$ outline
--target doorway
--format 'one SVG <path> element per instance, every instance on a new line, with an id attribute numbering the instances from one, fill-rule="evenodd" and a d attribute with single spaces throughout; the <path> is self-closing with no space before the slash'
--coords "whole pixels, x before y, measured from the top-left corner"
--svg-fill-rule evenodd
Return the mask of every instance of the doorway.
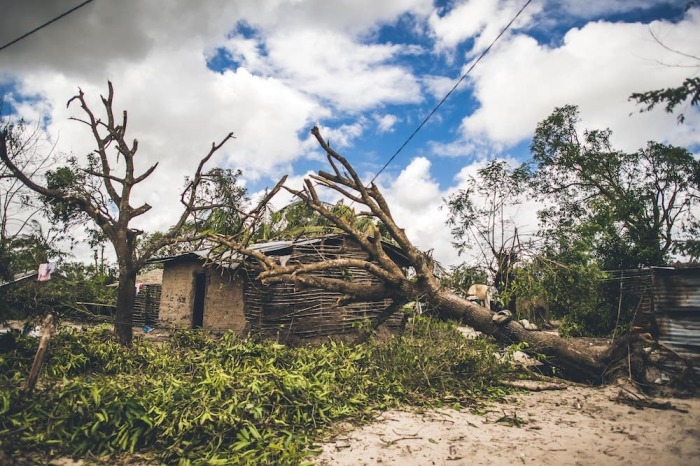
<path id="1" fill-rule="evenodd" d="M 192 320 L 192 328 L 202 328 L 203 326 L 204 309 L 206 286 L 206 272 L 199 272 L 195 274 L 194 298 Z"/>

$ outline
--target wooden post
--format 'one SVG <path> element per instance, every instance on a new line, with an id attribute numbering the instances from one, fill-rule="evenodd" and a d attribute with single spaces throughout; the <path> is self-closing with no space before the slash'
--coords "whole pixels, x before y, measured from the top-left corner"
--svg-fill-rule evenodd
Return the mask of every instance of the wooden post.
<path id="1" fill-rule="evenodd" d="M 24 388 L 29 391 L 32 391 L 35 385 L 48 348 L 51 337 L 56 328 L 56 322 L 53 314 L 49 313 L 45 318 L 42 325 L 42 329 L 43 331 L 38 350 L 35 356 L 32 367 Z"/>

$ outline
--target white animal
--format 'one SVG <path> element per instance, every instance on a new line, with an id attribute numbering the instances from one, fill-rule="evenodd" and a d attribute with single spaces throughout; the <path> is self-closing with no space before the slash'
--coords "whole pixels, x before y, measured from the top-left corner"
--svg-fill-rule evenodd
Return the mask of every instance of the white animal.
<path id="1" fill-rule="evenodd" d="M 490 286 L 483 284 L 472 284 L 468 290 L 468 295 L 474 296 L 482 302 L 483 306 L 490 310 L 491 299 L 492 295 L 492 290 Z"/>

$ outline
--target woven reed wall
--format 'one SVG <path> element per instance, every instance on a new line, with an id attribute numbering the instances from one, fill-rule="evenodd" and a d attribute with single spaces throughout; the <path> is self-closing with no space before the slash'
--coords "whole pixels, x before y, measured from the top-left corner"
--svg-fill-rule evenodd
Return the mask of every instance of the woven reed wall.
<path id="1" fill-rule="evenodd" d="M 247 316 L 250 326 L 251 332 L 276 337 L 284 341 L 296 338 L 307 339 L 356 333 L 354 325 L 376 316 L 392 302 L 388 299 L 379 301 L 354 303 L 339 307 L 336 302 L 343 294 L 314 289 L 298 289 L 292 284 L 274 284 L 265 286 L 253 279 L 260 270 L 254 267 L 249 269 L 244 293 L 246 298 Z M 296 245 L 286 253 L 290 255 L 287 265 L 298 263 L 312 263 L 330 259 L 343 258 L 355 258 L 365 260 L 368 256 L 355 244 L 342 237 L 333 237 L 316 244 L 306 245 Z M 350 280 L 372 286 L 380 281 L 364 270 L 355 268 L 318 272 L 314 275 Z M 395 330 L 402 326 L 403 317 L 399 311 L 385 323 L 386 327 Z"/>
<path id="2" fill-rule="evenodd" d="M 141 327 L 148 325 L 149 327 L 154 325 L 158 322 L 162 287 L 160 284 L 145 284 L 135 298 L 133 313 L 133 325 Z"/>

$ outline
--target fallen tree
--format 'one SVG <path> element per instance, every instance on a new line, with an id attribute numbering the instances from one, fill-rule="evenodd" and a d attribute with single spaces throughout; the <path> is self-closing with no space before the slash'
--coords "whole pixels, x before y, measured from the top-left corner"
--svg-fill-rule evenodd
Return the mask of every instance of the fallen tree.
<path id="1" fill-rule="evenodd" d="M 647 384 L 645 348 L 653 343 L 649 335 L 641 333 L 631 334 L 606 350 L 597 350 L 577 344 L 576 340 L 562 338 L 552 334 L 527 330 L 518 322 L 508 319 L 498 319 L 496 314 L 460 296 L 451 290 L 442 286 L 434 273 L 434 262 L 430 256 L 413 245 L 402 228 L 396 224 L 386 200 L 373 182 L 366 186 L 348 161 L 328 145 L 321 135 L 318 127 L 313 127 L 312 133 L 326 153 L 332 172 L 320 171 L 307 177 L 301 190 L 283 187 L 356 241 L 368 256 L 367 260 L 340 258 L 309 264 L 281 264 L 261 252 L 247 247 L 260 220 L 260 213 L 271 196 L 267 195 L 247 218 L 248 226 L 235 236 L 209 235 L 210 239 L 257 261 L 263 270 L 257 277 L 265 283 L 287 282 L 303 287 L 310 287 L 343 293 L 342 303 L 390 298 L 393 302 L 374 322 L 375 327 L 399 309 L 402 303 L 413 300 L 428 301 L 436 311 L 439 318 L 460 321 L 504 343 L 526 343 L 526 351 L 546 356 L 549 363 L 560 369 L 561 375 L 569 379 L 596 384 L 615 381 L 620 378 L 633 379 L 642 384 Z M 359 229 L 342 217 L 334 214 L 319 197 L 318 186 L 332 190 L 365 209 L 357 214 L 370 217 L 401 251 L 410 265 L 409 270 L 396 264 L 384 250 L 379 227 L 368 233 Z M 381 280 L 378 285 L 369 286 L 325 275 L 321 272 L 343 268 L 357 268 L 365 270 Z M 272 192 L 276 192 L 281 186 L 281 181 Z"/>

